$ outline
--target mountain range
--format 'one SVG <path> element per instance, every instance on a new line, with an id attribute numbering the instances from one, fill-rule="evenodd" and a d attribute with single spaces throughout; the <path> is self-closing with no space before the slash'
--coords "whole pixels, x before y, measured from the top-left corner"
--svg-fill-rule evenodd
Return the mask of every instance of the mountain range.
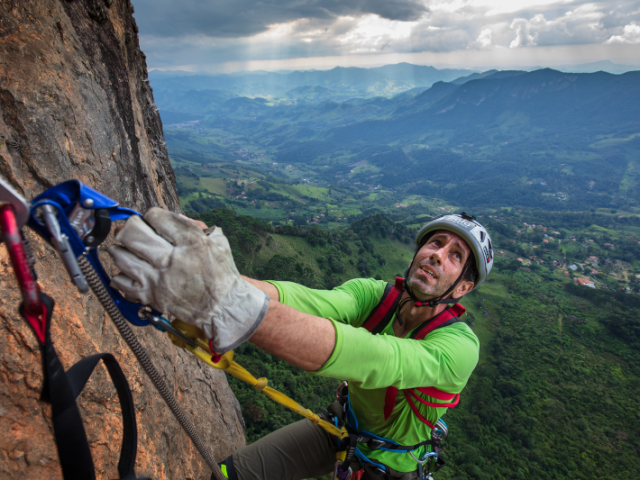
<path id="1" fill-rule="evenodd" d="M 222 90 L 231 94 L 252 96 L 275 97 L 288 97 L 293 94 L 295 99 L 296 89 L 300 87 L 321 87 L 331 90 L 333 100 L 342 100 L 355 96 L 366 97 L 397 94 L 416 87 L 428 88 L 438 81 L 449 81 L 475 72 L 471 70 L 455 69 L 437 69 L 433 67 L 400 63 L 375 68 L 337 67 L 330 70 L 297 71 L 286 73 L 260 72 L 226 75 L 197 75 L 185 76 L 179 74 L 172 76 L 164 72 L 151 73 L 150 77 L 154 90 L 158 92 L 169 90 L 175 92 L 181 92 L 191 90 Z"/>
<path id="2" fill-rule="evenodd" d="M 364 162 L 381 172 L 379 183 L 386 188 L 401 188 L 417 193 L 429 189 L 446 197 L 482 204 L 555 202 L 547 208 L 572 208 L 592 204 L 603 206 L 640 205 L 640 165 L 637 166 L 640 143 L 640 71 L 616 75 L 601 72 L 584 74 L 543 69 L 530 72 L 514 70 L 466 74 L 449 82 L 440 81 L 427 88 L 415 88 L 397 95 L 332 101 L 330 92 L 319 86 L 295 87 L 299 100 L 290 100 L 241 97 L 222 90 L 160 91 L 156 95 L 164 123 L 170 125 L 179 118 L 197 121 L 201 129 L 221 129 L 268 149 L 276 162 L 294 164 L 330 164 L 349 173 L 353 164 Z M 174 148 L 202 158 L 220 158 L 221 147 L 171 140 L 190 134 L 166 132 L 170 152 L 178 153 Z M 528 181 L 542 178 L 550 193 L 570 192 L 568 201 L 561 203 L 531 192 Z M 352 181 L 363 181 L 356 173 L 351 173 Z"/>

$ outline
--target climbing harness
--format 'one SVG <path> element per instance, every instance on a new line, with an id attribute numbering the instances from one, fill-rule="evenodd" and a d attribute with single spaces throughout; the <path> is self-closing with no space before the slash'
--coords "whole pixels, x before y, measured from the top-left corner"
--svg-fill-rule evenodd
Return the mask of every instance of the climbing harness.
<path id="1" fill-rule="evenodd" d="M 393 440 L 379 436 L 371 432 L 359 429 L 358 421 L 352 409 L 348 393 L 348 385 L 346 381 L 338 388 L 337 399 L 342 408 L 343 420 L 334 415 L 333 420 L 336 425 L 346 429 L 350 437 L 344 441 L 339 441 L 340 453 L 334 472 L 334 479 L 345 480 L 349 479 L 352 473 L 351 465 L 353 460 L 357 459 L 362 466 L 369 464 L 381 475 L 390 478 L 386 466 L 367 457 L 358 447 L 359 443 L 366 444 L 370 450 L 379 450 L 400 453 L 409 453 L 418 465 L 419 480 L 426 480 L 433 473 L 440 469 L 445 463 L 438 455 L 442 453 L 441 442 L 448 434 L 448 428 L 442 419 L 439 419 L 431 430 L 431 438 L 410 446 L 401 445 Z M 432 447 L 432 452 L 425 452 L 419 459 L 412 452 L 424 446 Z"/>
<path id="2" fill-rule="evenodd" d="M 349 433 L 349 442 L 341 442 L 344 455 L 336 464 L 334 479 L 345 480 L 350 478 L 350 465 L 355 456 L 362 465 L 371 464 L 382 474 L 386 474 L 386 466 L 370 459 L 357 448 L 357 443 L 365 443 L 369 449 L 399 452 L 409 452 L 418 465 L 419 480 L 430 479 L 430 475 L 444 466 L 444 461 L 438 456 L 442 451 L 440 443 L 448 433 L 448 428 L 441 418 L 434 425 L 422 415 L 413 401 L 435 408 L 453 408 L 459 403 L 460 395 L 442 391 L 434 387 L 419 387 L 402 391 L 414 415 L 431 429 L 431 439 L 411 446 L 403 446 L 392 440 L 378 436 L 370 432 L 359 430 L 357 419 L 353 411 L 348 394 L 348 387 L 345 381 L 338 391 L 337 397 L 342 408 L 345 420 L 344 427 Z M 372 311 L 362 327 L 374 334 L 380 334 L 398 313 L 405 283 L 403 278 L 396 277 L 394 285 L 388 284 L 378 304 Z M 409 338 L 423 340 L 428 333 L 460 321 L 460 317 L 466 310 L 459 304 L 455 304 L 433 318 L 427 320 L 413 330 Z M 388 386 L 385 394 L 384 419 L 388 420 L 394 409 L 398 391 L 396 387 Z M 419 459 L 412 452 L 423 446 L 430 446 L 433 451 L 427 452 Z M 446 403 L 437 403 L 426 400 L 419 394 L 423 394 Z M 336 425 L 340 425 L 339 421 L 334 417 Z"/>

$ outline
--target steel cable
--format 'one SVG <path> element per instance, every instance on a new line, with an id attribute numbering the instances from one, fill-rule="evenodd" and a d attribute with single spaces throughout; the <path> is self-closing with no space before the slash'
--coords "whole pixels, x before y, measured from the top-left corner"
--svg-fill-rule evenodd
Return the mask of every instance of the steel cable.
<path id="1" fill-rule="evenodd" d="M 205 444 L 196 431 L 194 426 L 187 418 L 184 412 L 177 402 L 173 394 L 154 365 L 143 347 L 139 342 L 128 322 L 121 314 L 106 288 L 94 270 L 87 258 L 83 255 L 78 258 L 78 263 L 93 292 L 114 323 L 120 334 L 127 344 L 171 411 L 191 440 L 213 473 L 212 479 L 221 480 L 226 480 L 210 451 L 206 448 Z"/>

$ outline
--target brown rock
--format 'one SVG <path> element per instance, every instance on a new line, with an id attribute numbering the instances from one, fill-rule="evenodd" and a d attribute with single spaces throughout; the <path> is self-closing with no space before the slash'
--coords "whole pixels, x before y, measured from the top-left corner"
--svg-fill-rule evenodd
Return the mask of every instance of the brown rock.
<path id="1" fill-rule="evenodd" d="M 0 172 L 28 200 L 58 182 L 76 177 L 126 206 L 143 211 L 156 204 L 179 212 L 174 176 L 164 144 L 161 122 L 149 87 L 145 56 L 140 50 L 131 4 L 125 0 L 50 0 L 9 0 L 0 3 Z M 157 479 L 209 479 L 210 472 L 93 296 L 79 294 L 71 284 L 54 250 L 28 232 L 35 254 L 41 287 L 57 301 L 52 332 L 53 342 L 66 369 L 85 356 L 98 352 L 111 352 L 118 358 L 133 389 L 139 428 L 137 473 Z M 4 245 L 0 247 L 0 463 L 1 479 L 61 479 L 50 419 L 50 406 L 38 400 L 42 379 L 39 350 L 33 335 L 17 314 L 20 297 Z M 224 374 L 199 363 L 192 356 L 177 349 L 156 329 L 133 327 L 194 424 L 220 461 L 245 443 L 239 405 L 230 390 Z M 99 366 L 79 400 L 99 479 L 116 478 L 121 436 L 121 419 L 117 397 L 104 368 Z"/>

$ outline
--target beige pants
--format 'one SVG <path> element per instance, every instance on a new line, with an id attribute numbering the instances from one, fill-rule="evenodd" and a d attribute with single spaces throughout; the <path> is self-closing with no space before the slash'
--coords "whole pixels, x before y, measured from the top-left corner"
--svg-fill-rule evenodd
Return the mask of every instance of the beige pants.
<path id="1" fill-rule="evenodd" d="M 280 429 L 266 436 L 254 443 L 237 451 L 223 463 L 227 466 L 229 480 L 293 480 L 314 479 L 333 473 L 338 448 L 337 439 L 318 426 L 305 419 Z M 362 480 L 383 480 L 387 478 L 374 467 L 367 465 Z M 402 480 L 418 480 L 417 471 L 407 473 L 397 472 L 390 469 L 390 478 Z M 351 465 L 355 472 L 362 467 L 357 462 Z"/>

